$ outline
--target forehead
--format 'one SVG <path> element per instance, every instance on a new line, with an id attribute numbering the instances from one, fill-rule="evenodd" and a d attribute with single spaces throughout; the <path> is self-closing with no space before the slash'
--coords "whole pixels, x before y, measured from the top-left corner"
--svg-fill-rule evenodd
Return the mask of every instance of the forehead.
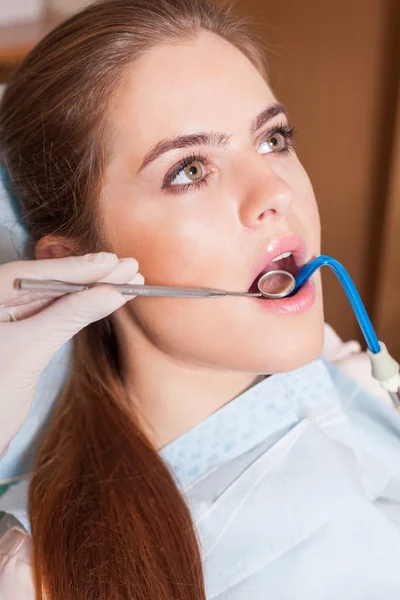
<path id="1" fill-rule="evenodd" d="M 237 127 L 248 127 L 251 120 L 260 109 L 274 100 L 274 96 L 263 78 L 247 57 L 229 42 L 210 32 L 202 32 L 197 38 L 178 43 L 157 46 L 133 64 L 124 80 L 112 110 L 111 121 L 117 132 L 126 133 L 131 132 L 135 137 L 135 145 L 152 144 L 162 136 L 206 130 L 232 131 L 234 123 Z"/>

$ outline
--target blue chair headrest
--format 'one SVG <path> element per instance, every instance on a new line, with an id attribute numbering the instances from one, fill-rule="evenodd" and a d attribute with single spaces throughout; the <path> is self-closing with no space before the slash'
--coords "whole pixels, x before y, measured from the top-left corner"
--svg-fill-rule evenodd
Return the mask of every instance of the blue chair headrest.
<path id="1" fill-rule="evenodd" d="M 57 353 L 42 374 L 36 390 L 31 410 L 26 421 L 11 443 L 6 456 L 0 462 L 0 485 L 13 480 L 31 472 L 35 452 L 44 430 L 49 415 L 65 382 L 68 373 L 71 342 L 67 342 Z M 26 225 L 22 222 L 21 215 L 17 199 L 11 194 L 8 176 L 4 166 L 0 164 L 0 265 L 11 261 L 22 260 L 28 260 L 33 258 L 33 245 Z"/>

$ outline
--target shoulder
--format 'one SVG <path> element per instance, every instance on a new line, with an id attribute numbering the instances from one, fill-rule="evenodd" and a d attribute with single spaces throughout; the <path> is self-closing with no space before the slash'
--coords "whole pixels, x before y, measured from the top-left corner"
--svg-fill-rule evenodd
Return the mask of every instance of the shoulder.
<path id="1" fill-rule="evenodd" d="M 381 400 L 386 404 L 391 407 L 392 403 L 388 394 L 372 376 L 370 362 L 367 353 L 362 351 L 360 344 L 356 341 L 352 341 L 344 342 L 329 324 L 325 324 L 325 340 L 322 354 L 322 358 L 334 364 L 338 369 L 344 373 L 351 379 L 358 383 L 363 388 Z"/>
<path id="2" fill-rule="evenodd" d="M 34 600 L 34 593 L 31 569 L 32 559 L 32 542 L 31 538 L 16 518 L 9 514 L 5 514 L 0 520 L 0 600 Z"/>

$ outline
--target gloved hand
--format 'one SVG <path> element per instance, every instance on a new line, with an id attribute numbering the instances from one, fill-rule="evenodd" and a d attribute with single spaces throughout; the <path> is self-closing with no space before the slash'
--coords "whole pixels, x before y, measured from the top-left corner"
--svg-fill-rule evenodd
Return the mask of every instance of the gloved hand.
<path id="1" fill-rule="evenodd" d="M 138 271 L 138 262 L 132 258 L 118 259 L 117 254 L 103 253 L 63 258 L 9 262 L 0 267 L 0 459 L 5 456 L 9 444 L 25 422 L 31 407 L 35 391 L 40 375 L 53 356 L 61 346 L 87 325 L 108 315 L 136 296 L 123 295 L 111 286 L 100 286 L 75 293 L 61 293 L 21 290 L 14 288 L 14 280 L 19 278 L 52 279 L 80 283 L 104 282 L 111 283 L 144 283 L 144 278 Z"/>

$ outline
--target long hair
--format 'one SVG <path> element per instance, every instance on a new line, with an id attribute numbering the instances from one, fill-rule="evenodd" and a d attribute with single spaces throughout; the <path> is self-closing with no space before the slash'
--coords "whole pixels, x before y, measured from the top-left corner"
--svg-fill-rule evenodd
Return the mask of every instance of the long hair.
<path id="1" fill-rule="evenodd" d="M 33 576 L 37 600 L 205 600 L 205 595 L 201 556 L 195 530 L 187 505 L 166 465 L 140 427 L 123 386 L 118 356 L 118 345 L 111 316 L 87 327 L 75 337 L 71 375 L 61 395 L 36 457 L 29 496 L 29 510 L 32 527 Z M 202 3 L 198 0 L 106 0 L 91 5 L 55 28 L 32 50 L 11 78 L 0 105 L 0 160 L 5 164 L 13 193 L 19 200 L 23 217 L 35 242 L 45 235 L 57 234 L 77 240 L 82 253 L 104 249 L 98 205 L 109 157 L 107 140 L 109 107 L 129 67 L 146 51 L 158 44 L 193 38 L 203 30 L 214 32 L 239 48 L 266 78 L 262 44 L 256 34 L 250 33 L 246 22 L 233 14 L 231 5 Z"/>

